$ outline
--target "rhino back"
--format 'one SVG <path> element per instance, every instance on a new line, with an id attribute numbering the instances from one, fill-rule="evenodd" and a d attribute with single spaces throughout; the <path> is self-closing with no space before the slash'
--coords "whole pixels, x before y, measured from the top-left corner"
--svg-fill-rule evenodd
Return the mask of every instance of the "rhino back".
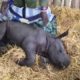
<path id="1" fill-rule="evenodd" d="M 36 27 L 32 24 L 30 25 L 17 22 L 14 22 L 10 21 L 7 26 L 7 35 L 9 39 L 10 37 L 10 39 L 15 41 L 16 42 L 21 43 L 24 38 L 28 38 L 27 39 L 31 38 L 32 40 L 35 39 L 39 45 L 40 44 L 44 41 L 45 36 L 44 38 L 45 34 L 45 32 L 41 29 L 37 27 Z"/>

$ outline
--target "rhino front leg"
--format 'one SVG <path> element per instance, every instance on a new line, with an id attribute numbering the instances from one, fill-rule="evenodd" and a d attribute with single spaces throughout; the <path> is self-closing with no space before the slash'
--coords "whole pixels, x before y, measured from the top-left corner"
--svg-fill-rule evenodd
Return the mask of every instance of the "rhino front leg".
<path id="1" fill-rule="evenodd" d="M 28 67 L 32 66 L 35 62 L 36 55 L 35 50 L 35 44 L 31 42 L 27 43 L 25 40 L 22 44 L 22 47 L 25 52 L 26 58 L 18 63 L 19 65 L 24 66 L 28 66 Z"/>

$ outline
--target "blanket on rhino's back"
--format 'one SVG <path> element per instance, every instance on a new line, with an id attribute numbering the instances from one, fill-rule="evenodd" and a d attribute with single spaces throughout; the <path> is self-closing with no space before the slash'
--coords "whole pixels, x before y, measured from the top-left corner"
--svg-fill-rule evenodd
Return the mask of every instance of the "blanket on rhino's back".
<path id="1" fill-rule="evenodd" d="M 24 65 L 31 66 L 33 63 L 34 65 L 35 59 L 35 55 L 37 54 L 34 54 L 38 52 L 41 54 L 38 54 L 49 59 L 51 63 L 59 68 L 63 68 L 68 66 L 70 62 L 70 59 L 65 49 L 64 48 L 64 47 L 60 39 L 58 38 L 51 37 L 48 33 L 44 32 L 44 30 L 35 26 L 34 25 L 34 24 L 29 25 L 17 22 L 10 21 L 8 22 L 2 22 L 0 25 L 2 29 L 3 26 L 3 34 L 0 34 L 3 38 L 4 35 L 6 35 L 9 40 L 14 42 L 20 46 L 21 46 L 24 51 L 25 51 L 25 55 L 28 57 L 26 58 L 22 61 L 21 61 L 17 64 L 24 66 Z"/>

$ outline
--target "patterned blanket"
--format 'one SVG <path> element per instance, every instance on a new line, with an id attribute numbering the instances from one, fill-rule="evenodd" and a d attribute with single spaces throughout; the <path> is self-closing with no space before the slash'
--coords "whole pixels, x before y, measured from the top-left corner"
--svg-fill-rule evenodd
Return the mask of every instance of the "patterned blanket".
<path id="1" fill-rule="evenodd" d="M 56 34 L 57 31 L 56 26 L 57 28 L 56 20 L 55 16 L 51 13 L 51 11 L 49 7 L 48 8 L 46 11 L 48 18 L 49 21 L 47 25 L 46 24 L 46 28 L 44 25 L 40 15 L 41 11 L 42 10 L 38 8 L 40 7 L 34 8 L 28 8 L 27 6 L 26 10 L 26 14 L 24 15 L 26 15 L 24 19 L 23 17 L 23 13 L 22 10 L 23 12 L 23 7 L 21 7 L 21 8 L 14 5 L 13 5 L 9 6 L 9 7 L 6 11 L 6 15 L 5 16 L 0 13 L 0 21 L 4 21 L 8 20 L 19 21 L 20 22 L 29 24 L 34 23 L 39 27 L 43 28 L 44 30 L 45 31 L 50 33 L 53 34 L 51 35 Z"/>

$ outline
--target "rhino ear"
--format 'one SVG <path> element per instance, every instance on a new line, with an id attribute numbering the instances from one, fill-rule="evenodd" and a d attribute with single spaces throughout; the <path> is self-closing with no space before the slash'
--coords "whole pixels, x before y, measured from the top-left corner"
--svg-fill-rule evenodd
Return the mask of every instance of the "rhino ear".
<path id="1" fill-rule="evenodd" d="M 6 26 L 5 22 L 1 22 L 3 23 L 0 23 L 0 41 L 2 39 L 5 34 L 6 30 Z"/>
<path id="2" fill-rule="evenodd" d="M 59 38 L 60 39 L 68 35 L 69 29 L 68 30 L 64 32 L 55 38 Z"/>

